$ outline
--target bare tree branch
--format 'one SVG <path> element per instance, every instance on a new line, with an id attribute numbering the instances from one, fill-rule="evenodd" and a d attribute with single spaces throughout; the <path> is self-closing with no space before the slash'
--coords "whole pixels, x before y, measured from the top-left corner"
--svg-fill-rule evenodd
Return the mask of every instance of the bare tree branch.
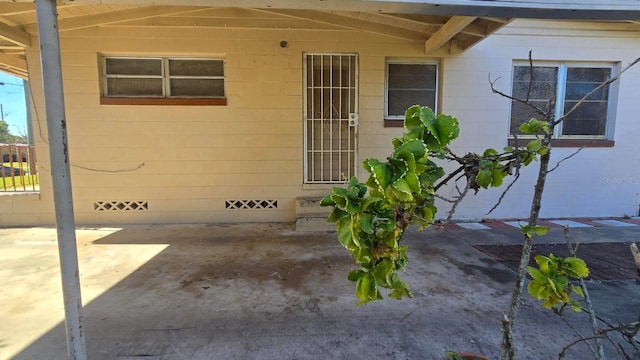
<path id="1" fill-rule="evenodd" d="M 487 215 L 491 214 L 493 211 L 499 207 L 502 201 L 506 195 L 519 178 L 520 176 L 520 167 L 516 167 L 516 174 L 514 178 L 509 184 L 505 190 L 503 191 L 495 205 L 485 214 Z"/>
<path id="2" fill-rule="evenodd" d="M 596 317 L 593 309 L 593 305 L 584 279 L 580 278 L 579 280 L 579 284 L 584 296 L 584 299 L 586 304 L 590 322 L 594 335 L 601 335 L 598 331 L 598 326 Z M 569 234 L 569 228 L 566 224 L 564 227 L 564 233 L 566 244 L 571 256 L 576 257 L 576 250 L 573 246 Z M 603 345 L 601 339 L 597 338 L 596 343 L 597 353 L 594 354 L 598 360 L 602 360 L 605 358 Z M 571 156 L 575 155 L 581 148 L 573 154 Z M 554 169 L 558 166 L 560 162 L 559 162 Z"/>
<path id="3" fill-rule="evenodd" d="M 527 99 L 522 99 L 514 97 L 503 92 L 495 88 L 495 83 L 501 78 L 498 78 L 492 81 L 490 75 L 489 73 L 489 81 L 492 92 L 508 99 L 522 103 L 528 106 L 534 110 L 537 113 L 545 117 L 546 117 L 547 113 L 543 110 L 536 106 L 530 103 L 531 102 Z"/>
<path id="4" fill-rule="evenodd" d="M 578 154 L 584 147 L 584 146 L 579 147 L 576 151 L 569 155 L 557 162 L 555 166 L 547 172 L 550 173 L 557 169 L 560 165 L 560 164 L 566 160 L 567 160 Z"/>
<path id="5" fill-rule="evenodd" d="M 444 223 L 445 224 L 449 223 L 455 213 L 457 207 L 466 196 L 471 187 L 471 182 L 467 180 L 465 188 L 461 193 L 458 188 L 458 190 L 460 194 L 456 199 L 448 213 L 448 215 Z"/>

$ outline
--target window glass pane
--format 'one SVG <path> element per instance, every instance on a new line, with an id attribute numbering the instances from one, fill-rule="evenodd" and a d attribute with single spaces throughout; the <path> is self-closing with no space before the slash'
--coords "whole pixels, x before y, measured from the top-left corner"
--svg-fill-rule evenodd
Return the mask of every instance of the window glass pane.
<path id="1" fill-rule="evenodd" d="M 575 82 L 571 83 L 567 82 L 565 100 L 580 100 L 586 95 L 600 85 L 600 83 L 579 83 Z M 608 98 L 609 89 L 609 85 L 606 85 L 589 96 L 587 100 L 599 100 L 606 101 Z"/>
<path id="2" fill-rule="evenodd" d="M 591 101 L 587 101 L 583 103 L 562 122 L 562 135 L 580 135 L 603 136 L 605 135 L 606 128 L 607 102 Z M 578 102 L 576 101 L 566 101 L 564 111 L 567 112 Z"/>
<path id="3" fill-rule="evenodd" d="M 388 116 L 399 116 L 404 117 L 406 110 L 413 105 L 428 106 L 433 109 L 435 108 L 435 90 L 389 90 L 388 95 Z"/>
<path id="4" fill-rule="evenodd" d="M 531 68 L 527 65 L 525 66 L 514 66 L 512 96 L 519 99 L 526 99 L 528 95 L 530 103 L 545 111 L 549 110 L 550 101 L 556 98 L 557 92 L 558 68 L 549 66 L 543 67 L 539 66 Z M 514 134 L 525 135 L 518 131 L 518 127 L 523 123 L 527 122 L 532 118 L 536 118 L 542 120 L 541 115 L 529 106 L 517 101 L 512 101 L 511 111 L 510 134 Z"/>
<path id="5" fill-rule="evenodd" d="M 611 68 L 586 68 L 568 67 L 567 72 L 567 82 L 591 82 L 602 83 L 610 77 L 611 73 Z"/>
<path id="6" fill-rule="evenodd" d="M 224 76 L 224 66 L 222 60 L 212 60 L 200 59 L 196 60 L 188 59 L 190 60 L 180 59 L 169 59 L 169 76 Z"/>
<path id="7" fill-rule="evenodd" d="M 437 65 L 429 64 L 398 64 L 390 63 L 388 66 L 388 89 L 430 89 L 435 90 L 436 88 Z"/>
<path id="8" fill-rule="evenodd" d="M 544 120 L 540 114 L 536 112 L 533 108 L 522 103 L 516 101 L 512 101 L 511 114 L 510 130 L 510 134 L 525 135 L 518 131 L 518 127 L 523 123 L 528 122 L 530 119 L 535 118 L 539 120 Z M 546 111 L 549 105 L 548 101 L 530 101 L 531 103 L 544 111 Z"/>
<path id="9" fill-rule="evenodd" d="M 516 66 L 514 69 L 514 75 L 512 96 L 522 99 L 526 98 L 530 83 L 531 81 L 531 91 L 529 95 L 529 99 L 540 100 L 549 100 L 556 97 L 558 67 L 533 67 L 533 77 L 531 77 L 531 68 L 528 66 Z"/>
<path id="10" fill-rule="evenodd" d="M 611 68 L 567 68 L 566 100 L 579 100 L 611 76 Z M 608 85 L 588 98 L 591 100 L 608 100 Z"/>
<path id="11" fill-rule="evenodd" d="M 529 89 L 529 81 L 525 81 L 521 82 L 513 82 L 513 96 L 520 99 L 524 99 L 527 97 L 527 93 L 529 93 L 529 100 L 542 100 L 547 101 L 555 98 L 556 96 L 557 85 L 555 81 L 553 82 L 549 82 L 537 81 L 532 84 L 530 92 Z"/>
<path id="12" fill-rule="evenodd" d="M 533 81 L 552 82 L 557 82 L 557 66 L 534 66 L 532 79 Z M 524 66 L 514 66 L 514 81 L 523 82 L 529 82 L 531 78 L 531 67 L 528 65 Z"/>
<path id="13" fill-rule="evenodd" d="M 608 102 L 609 86 L 605 86 L 592 95 L 567 117 L 563 123 L 562 130 L 562 135 L 579 135 L 604 136 L 606 131 L 606 126 Z M 611 68 L 576 68 L 568 67 L 567 74 L 566 93 L 564 107 L 564 113 L 568 113 L 575 104 L 586 95 L 611 76 Z"/>
<path id="14" fill-rule="evenodd" d="M 162 78 L 107 78 L 107 96 L 146 96 L 157 97 L 163 95 L 162 84 Z"/>
<path id="15" fill-rule="evenodd" d="M 161 76 L 162 74 L 162 63 L 160 59 L 139 59 L 117 58 L 106 58 L 106 73 L 109 75 L 122 75 Z"/>
<path id="16" fill-rule="evenodd" d="M 171 97 L 224 97 L 224 80 L 220 79 L 170 79 L 170 85 Z"/>

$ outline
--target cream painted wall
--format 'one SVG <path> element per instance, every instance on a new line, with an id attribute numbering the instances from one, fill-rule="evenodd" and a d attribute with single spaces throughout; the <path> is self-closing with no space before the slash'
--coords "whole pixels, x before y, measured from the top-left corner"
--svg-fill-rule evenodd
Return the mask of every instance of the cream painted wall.
<path id="1" fill-rule="evenodd" d="M 133 28 L 114 27 L 79 30 L 62 34 L 62 56 L 74 198 L 77 221 L 82 224 L 238 222 L 243 221 L 294 221 L 296 197 L 322 195 L 329 187 L 303 186 L 302 52 L 358 52 L 360 69 L 359 158 L 385 157 L 391 148 L 390 139 L 400 134 L 402 129 L 383 127 L 384 67 L 386 57 L 425 57 L 423 45 L 371 34 L 341 31 Z M 503 78 L 497 84 L 509 92 L 512 59 L 525 59 L 530 48 L 539 59 L 617 61 L 624 64 L 639 56 L 640 40 L 636 34 L 605 29 L 589 30 L 580 25 L 577 29 L 555 22 L 518 21 L 460 55 L 434 54 L 442 64 L 442 111 L 459 117 L 463 132 L 454 149 L 459 153 L 506 145 L 510 102 L 490 93 L 487 76 Z M 627 169 L 616 157 L 631 159 L 639 152 L 635 141 L 640 135 L 635 114 L 640 113 L 637 90 L 640 86 L 640 67 L 630 71 L 620 83 L 614 148 L 586 149 L 551 175 L 543 207 L 543 217 L 595 216 L 619 216 L 636 213 L 640 202 L 640 169 Z M 157 55 L 222 56 L 226 61 L 228 106 L 100 106 L 98 59 L 100 53 L 115 55 Z M 39 55 L 35 46 L 27 54 L 35 105 L 34 118 L 41 174 L 49 173 L 43 100 L 39 75 Z M 527 213 L 534 172 L 529 169 L 492 218 L 524 217 Z M 457 218 L 467 220 L 483 218 L 500 193 L 492 190 L 466 200 L 459 208 Z M 148 201 L 149 211 L 95 212 L 94 201 Z M 276 199 L 279 208 L 260 210 L 225 210 L 225 199 Z M 41 186 L 41 200 L 31 203 L 38 223 L 51 223 L 51 185 L 47 178 Z M 0 211 L 1 225 L 27 225 L 13 217 L 4 205 Z M 556 160 L 576 149 L 558 149 L 553 153 Z M 549 32 L 544 36 L 525 35 L 539 31 Z M 278 44 L 285 39 L 290 45 L 283 49 Z"/>

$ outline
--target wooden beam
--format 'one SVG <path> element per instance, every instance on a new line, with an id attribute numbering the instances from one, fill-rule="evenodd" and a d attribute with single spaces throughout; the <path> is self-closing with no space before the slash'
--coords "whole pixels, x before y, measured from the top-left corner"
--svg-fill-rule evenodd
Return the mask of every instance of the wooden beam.
<path id="1" fill-rule="evenodd" d="M 222 18 L 200 17 L 176 17 L 171 16 L 167 17 L 150 18 L 139 20 L 112 24 L 109 26 L 142 27 L 149 27 L 153 26 L 158 27 L 195 28 L 233 28 L 256 29 L 307 29 L 334 30 L 338 28 L 332 25 L 319 23 L 303 19 L 289 18 L 272 19 L 244 18 Z"/>
<path id="2" fill-rule="evenodd" d="M 0 54 L 0 63 L 2 67 L 14 69 L 26 73 L 27 71 L 27 65 L 24 56 L 18 55 Z"/>
<path id="3" fill-rule="evenodd" d="M 7 15 L 13 15 L 31 12 L 35 12 L 35 8 L 33 3 L 14 3 L 0 2 L 0 15 L 6 16 Z"/>
<path id="4" fill-rule="evenodd" d="M 110 12 L 62 19 L 59 20 L 58 25 L 59 31 L 67 31 L 117 23 L 121 22 L 137 20 L 160 16 L 199 11 L 211 8 L 202 7 L 182 6 L 150 6 L 142 8 L 130 9 Z M 37 32 L 37 24 L 31 24 L 26 27 L 27 31 L 33 33 Z"/>
<path id="5" fill-rule="evenodd" d="M 357 30 L 413 41 L 424 41 L 426 35 L 421 33 L 392 26 L 361 20 L 356 17 L 348 17 L 342 16 L 337 12 L 332 11 L 330 12 L 305 10 L 269 9 L 270 10 L 260 9 L 258 10 L 296 18 L 308 20 L 316 22 L 338 26 L 348 29 Z"/>
<path id="6" fill-rule="evenodd" d="M 425 42 L 425 53 L 429 54 L 433 51 L 438 49 L 450 40 L 460 32 L 467 26 L 477 19 L 477 17 L 459 16 L 454 16 L 445 24 L 432 36 Z"/>
<path id="7" fill-rule="evenodd" d="M 15 27 L 0 22 L 0 38 L 22 47 L 28 47 L 32 44 L 30 42 L 30 37 L 28 33 L 21 30 Z"/>

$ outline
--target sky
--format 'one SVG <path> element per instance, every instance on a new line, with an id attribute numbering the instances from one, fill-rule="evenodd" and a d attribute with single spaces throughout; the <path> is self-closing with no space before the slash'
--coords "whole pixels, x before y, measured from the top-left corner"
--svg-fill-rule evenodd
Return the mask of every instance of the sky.
<path id="1" fill-rule="evenodd" d="M 9 131 L 15 135 L 26 135 L 26 109 L 23 83 L 22 79 L 0 72 L 0 83 L 4 83 L 4 85 L 0 85 L 0 104 L 2 104 L 4 119 L 9 124 Z"/>

